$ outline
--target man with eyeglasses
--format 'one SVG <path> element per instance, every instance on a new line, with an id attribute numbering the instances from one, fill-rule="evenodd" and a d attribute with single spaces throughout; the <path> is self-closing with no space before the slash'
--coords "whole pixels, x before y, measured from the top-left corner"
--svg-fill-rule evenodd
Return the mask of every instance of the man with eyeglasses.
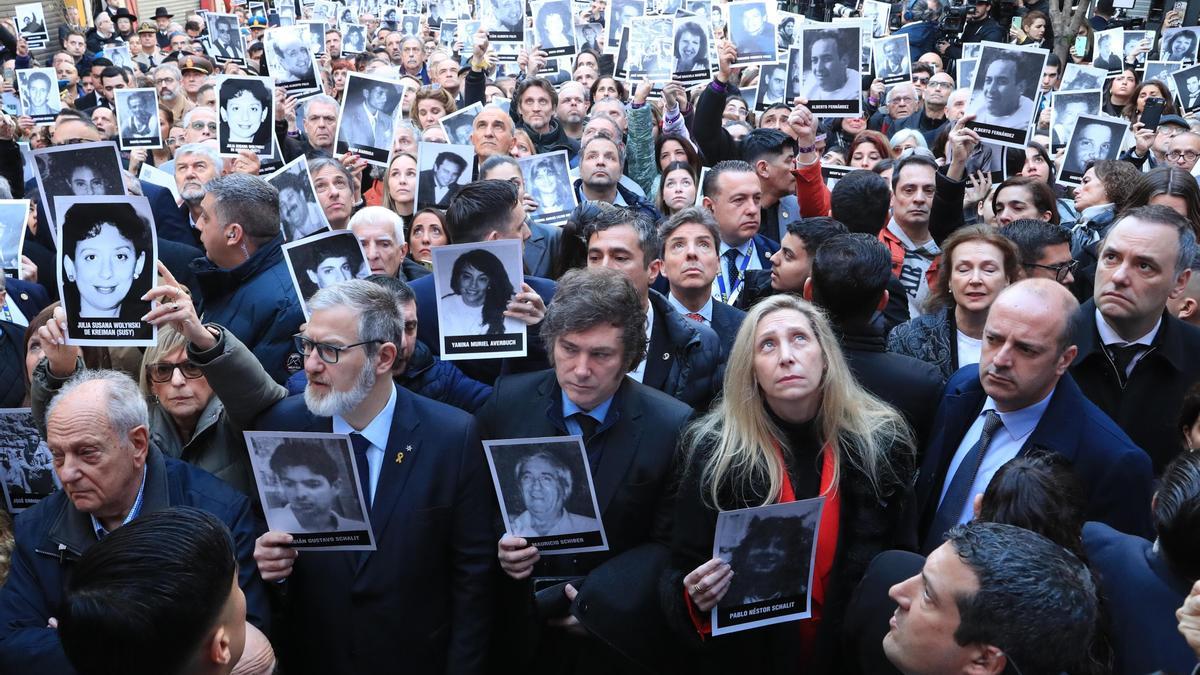
<path id="1" fill-rule="evenodd" d="M 1175 136 L 1170 140 L 1169 149 L 1165 156 L 1168 164 L 1191 173 L 1200 158 L 1200 134 L 1188 131 Z"/>
<path id="2" fill-rule="evenodd" d="M 949 96 L 954 90 L 955 83 L 952 76 L 945 72 L 939 72 L 929 77 L 924 94 L 922 106 L 909 116 L 899 119 L 889 126 L 889 133 L 893 134 L 902 129 L 914 129 L 924 136 L 928 145 L 932 147 L 937 137 L 949 122 L 946 109 Z M 914 64 L 914 78 L 918 76 Z"/>
<path id="3" fill-rule="evenodd" d="M 916 89 L 912 83 L 904 82 L 895 86 L 887 93 L 886 102 L 886 108 L 882 108 L 873 114 L 868 121 L 868 128 L 890 136 L 897 121 L 907 118 L 914 113 L 918 99 Z"/>
<path id="4" fill-rule="evenodd" d="M 159 105 L 168 109 L 173 113 L 175 121 L 181 120 L 190 105 L 183 93 L 181 87 L 182 74 L 177 65 L 173 63 L 164 63 L 153 70 L 153 83 L 158 93 Z"/>
<path id="5" fill-rule="evenodd" d="M 1070 231 L 1060 225 L 1037 219 L 1024 218 L 1015 220 L 999 229 L 999 233 L 1011 240 L 1017 245 L 1022 263 L 1021 278 L 1043 278 L 1055 280 L 1069 289 L 1074 282 L 1074 273 L 1079 263 L 1072 258 L 1070 247 Z"/>
<path id="6" fill-rule="evenodd" d="M 369 281 L 352 280 L 319 291 L 308 301 L 311 314 L 303 332 L 294 336 L 308 380 L 304 393 L 272 404 L 250 424 L 259 430 L 331 432 L 350 435 L 377 548 L 374 552 L 297 552 L 288 533 L 271 531 L 257 539 L 254 558 L 264 581 L 286 584 L 288 602 L 278 629 L 281 662 L 291 671 L 373 673 L 394 670 L 397 653 L 403 654 L 409 673 L 482 672 L 491 630 L 496 537 L 492 529 L 495 500 L 474 420 L 465 412 L 412 393 L 394 383 L 391 375 L 405 343 L 405 316 L 392 293 Z M 188 357 L 205 367 L 217 396 L 243 388 L 242 369 L 260 367 L 252 360 L 232 365 L 227 333 L 216 325 L 209 329 L 180 321 L 176 328 L 189 338 Z M 280 285 L 268 294 L 272 304 L 291 292 Z M 225 360 L 224 378 L 214 369 Z"/>
<path id="7" fill-rule="evenodd" d="M 1177 115 L 1163 115 L 1156 130 L 1152 130 L 1141 128 L 1134 131 L 1135 145 L 1121 155 L 1120 159 L 1131 163 L 1144 171 L 1148 171 L 1168 163 L 1167 155 L 1172 139 L 1190 130 L 1187 120 Z"/>
<path id="8" fill-rule="evenodd" d="M 211 108 L 198 106 L 192 108 L 183 118 L 184 138 L 182 143 L 187 144 L 200 143 L 209 139 L 215 139 L 218 129 L 217 112 Z M 171 159 L 163 164 L 160 168 L 170 174 L 174 174 L 176 159 Z"/>

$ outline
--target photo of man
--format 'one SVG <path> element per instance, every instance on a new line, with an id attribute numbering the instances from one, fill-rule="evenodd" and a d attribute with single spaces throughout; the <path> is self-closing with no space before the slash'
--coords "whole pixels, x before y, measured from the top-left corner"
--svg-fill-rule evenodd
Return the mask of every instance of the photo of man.
<path id="1" fill-rule="evenodd" d="M 270 78 L 224 76 L 220 81 L 218 88 L 219 127 L 218 144 L 221 154 L 234 155 L 243 150 L 249 150 L 260 156 L 271 153 L 271 141 L 274 124 L 273 116 L 274 108 Z"/>
<path id="2" fill-rule="evenodd" d="M 308 169 L 306 156 L 301 155 L 269 177 L 266 180 L 279 191 L 281 228 L 286 240 L 297 241 L 320 231 L 329 229 L 329 223 L 317 200 Z"/>
<path id="3" fill-rule="evenodd" d="M 418 165 L 420 169 L 418 176 L 417 208 L 433 207 L 444 209 L 448 207 L 450 199 L 456 195 L 463 185 L 470 181 L 471 173 L 469 169 L 474 154 L 472 145 L 452 145 L 421 142 L 418 146 Z"/>
<path id="4" fill-rule="evenodd" d="M 32 118 L 35 124 L 51 124 L 62 107 L 62 103 L 57 93 L 57 76 L 53 68 L 28 68 L 17 71 L 19 95 L 23 114 Z"/>
<path id="5" fill-rule="evenodd" d="M 546 0 L 532 3 L 534 22 L 534 44 L 550 57 L 571 56 L 576 53 L 576 38 L 573 32 L 574 28 L 569 0 Z"/>
<path id="6" fill-rule="evenodd" d="M 875 72 L 877 78 L 883 81 L 885 85 L 897 83 L 911 79 L 911 67 L 907 33 L 888 38 L 875 40 L 874 45 Z"/>
<path id="7" fill-rule="evenodd" d="M 392 149 L 393 131 L 395 119 L 400 116 L 399 106 L 404 96 L 404 85 L 395 81 L 374 76 L 349 73 L 346 82 L 346 92 L 339 121 L 336 150 L 340 154 L 351 150 L 377 166 L 384 166 Z"/>
<path id="8" fill-rule="evenodd" d="M 1013 147 L 1024 147 L 1035 112 L 1034 100 L 1037 95 L 1041 74 L 1048 55 L 1046 51 L 1030 47 L 986 44 L 981 51 L 980 63 L 974 74 L 971 99 L 966 112 L 976 117 L 970 125 L 984 140 Z"/>
<path id="9" fill-rule="evenodd" d="M 1081 115 L 1099 115 L 1101 111 L 1102 92 L 1099 88 L 1091 90 L 1066 92 L 1055 92 L 1051 101 L 1051 151 L 1055 152 L 1066 145 Z"/>
<path id="10" fill-rule="evenodd" d="M 1181 104 L 1181 109 L 1185 112 L 1195 112 L 1200 111 L 1200 64 L 1172 73 L 1171 77 L 1174 81 Z"/>
<path id="11" fill-rule="evenodd" d="M 0 409 L 0 482 L 7 499 L 6 507 L 9 513 L 15 514 L 30 508 L 60 488 L 59 478 L 53 468 L 53 456 L 47 444 L 42 440 L 29 408 Z"/>
<path id="12" fill-rule="evenodd" d="M 606 17 L 607 39 L 604 49 L 606 53 L 616 54 L 619 46 L 622 28 L 628 26 L 628 22 L 634 18 L 644 16 L 646 12 L 646 0 L 615 0 L 608 4 Z"/>
<path id="13" fill-rule="evenodd" d="M 16 24 L 20 36 L 26 39 L 31 48 L 40 48 L 48 38 L 43 8 L 40 3 L 30 3 L 15 6 Z"/>
<path id="14" fill-rule="evenodd" d="M 775 104 L 787 102 L 786 95 L 787 81 L 786 64 L 763 65 L 760 72 L 760 81 L 759 94 L 755 110 L 762 111 Z"/>
<path id="15" fill-rule="evenodd" d="M 1115 160 L 1119 153 L 1122 139 L 1128 128 L 1128 123 L 1123 120 L 1085 114 L 1079 116 L 1073 132 L 1067 144 L 1066 156 L 1059 171 L 1057 180 L 1060 184 L 1078 186 L 1090 163 L 1099 160 Z"/>
<path id="16" fill-rule="evenodd" d="M 295 290 L 308 317 L 307 301 L 318 291 L 344 281 L 367 277 L 371 273 L 361 246 L 353 232 L 341 230 L 330 232 L 323 232 L 298 241 L 282 245 Z"/>
<path id="17" fill-rule="evenodd" d="M 861 110 L 861 73 L 856 68 L 860 52 L 861 28 L 848 26 L 835 28 L 804 28 L 801 33 L 802 49 L 807 67 L 804 73 L 801 87 L 803 96 L 809 99 L 809 107 L 815 113 L 831 116 L 857 115 Z"/>
<path id="18" fill-rule="evenodd" d="M 300 90 L 317 90 L 314 55 L 310 50 L 307 35 L 309 31 L 306 25 L 301 24 L 295 26 L 272 28 L 266 32 L 264 54 L 267 60 L 268 69 L 277 84 L 290 92 Z"/>
<path id="19" fill-rule="evenodd" d="M 524 4 L 521 0 L 482 0 L 478 5 L 483 28 L 488 32 L 489 40 L 500 42 L 524 42 L 525 11 Z"/>
<path id="20" fill-rule="evenodd" d="M 1124 31 L 1121 27 L 1099 32 L 1095 33 L 1096 45 L 1092 66 L 1104 70 L 1110 74 L 1121 72 L 1124 52 Z"/>
<path id="21" fill-rule="evenodd" d="M 135 147 L 152 148 L 162 148 L 161 129 L 157 115 L 156 89 L 116 89 L 116 111 L 119 127 L 119 145 L 124 151 Z"/>
<path id="22" fill-rule="evenodd" d="M 776 27 L 768 21 L 769 14 L 766 3 L 761 0 L 742 0 L 728 4 L 730 40 L 737 46 L 737 60 L 735 65 L 745 65 L 767 63 L 774 63 L 777 59 L 777 38 Z"/>
<path id="23" fill-rule="evenodd" d="M 241 63 L 244 57 L 241 32 L 238 27 L 237 17 L 233 15 L 209 15 L 211 30 L 209 41 L 211 49 L 210 53 L 218 62 L 233 61 Z"/>
<path id="24" fill-rule="evenodd" d="M 473 131 L 473 122 L 482 109 L 482 105 L 477 102 L 443 117 L 438 122 L 445 131 L 449 143 L 459 145 L 471 145 L 471 135 Z"/>

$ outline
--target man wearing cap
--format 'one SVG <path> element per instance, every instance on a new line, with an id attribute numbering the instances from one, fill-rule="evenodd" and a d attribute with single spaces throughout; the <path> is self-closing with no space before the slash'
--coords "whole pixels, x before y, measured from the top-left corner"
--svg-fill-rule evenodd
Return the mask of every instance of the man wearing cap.
<path id="1" fill-rule="evenodd" d="M 250 32 L 250 41 L 261 42 L 267 25 L 265 17 L 258 15 L 254 15 L 249 20 L 248 25 Z"/>
<path id="2" fill-rule="evenodd" d="M 1135 146 L 1121 155 L 1120 159 L 1132 163 L 1145 172 L 1167 164 L 1166 156 L 1170 142 L 1178 135 L 1190 130 L 1187 121 L 1178 115 L 1165 115 L 1160 118 L 1158 126 L 1155 130 L 1141 129 L 1135 132 Z"/>
<path id="3" fill-rule="evenodd" d="M 169 45 L 171 29 L 171 19 L 173 15 L 169 13 L 165 7 L 157 7 L 153 17 L 156 30 L 156 38 L 157 44 L 160 49 L 166 49 Z"/>
<path id="4" fill-rule="evenodd" d="M 213 71 L 211 62 L 203 56 L 189 55 L 179 59 L 179 65 L 182 76 L 182 83 L 184 94 L 190 102 L 197 103 L 200 88 L 204 85 L 207 78 Z"/>
<path id="5" fill-rule="evenodd" d="M 138 39 L 141 49 L 141 53 L 133 56 L 133 60 L 146 68 L 155 68 L 163 63 L 165 55 L 160 51 L 156 37 L 158 29 L 151 23 L 143 20 L 138 29 Z"/>

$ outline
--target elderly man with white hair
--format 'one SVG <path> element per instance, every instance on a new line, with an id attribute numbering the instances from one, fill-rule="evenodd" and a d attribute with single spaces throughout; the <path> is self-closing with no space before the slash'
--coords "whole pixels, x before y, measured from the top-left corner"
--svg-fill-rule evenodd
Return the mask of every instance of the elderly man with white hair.
<path id="1" fill-rule="evenodd" d="M 408 246 L 404 236 L 404 220 L 392 210 L 377 206 L 369 206 L 358 211 L 349 221 L 348 228 L 354 233 L 361 245 L 372 274 L 381 274 L 391 277 L 397 277 L 402 271 L 402 278 L 408 281 L 430 274 L 429 270 L 407 256 Z"/>
<path id="2" fill-rule="evenodd" d="M 320 94 L 306 100 L 298 110 L 298 119 L 303 131 L 303 138 L 294 138 L 281 134 L 277 134 L 285 161 L 289 162 L 302 155 L 311 160 L 320 157 L 328 157 L 333 156 L 340 106 L 337 100 L 325 94 Z"/>

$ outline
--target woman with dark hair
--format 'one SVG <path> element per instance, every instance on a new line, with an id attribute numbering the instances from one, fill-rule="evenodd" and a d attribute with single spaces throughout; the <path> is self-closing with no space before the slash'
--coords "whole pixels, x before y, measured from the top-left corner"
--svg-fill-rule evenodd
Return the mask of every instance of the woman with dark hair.
<path id="1" fill-rule="evenodd" d="M 120 194 L 115 182 L 119 177 L 106 175 L 111 167 L 105 166 L 89 153 L 73 154 L 69 160 L 63 159 L 55 162 L 53 166 L 54 173 L 58 174 L 63 182 L 62 188 L 53 194 L 82 196 L 109 195 Z"/>
<path id="2" fill-rule="evenodd" d="M 538 214 L 543 215 L 550 215 L 569 211 L 576 207 L 571 195 L 566 187 L 567 183 L 560 180 L 560 174 L 556 169 L 556 158 L 552 157 L 536 160 L 529 170 L 529 180 L 526 186 L 527 194 L 538 204 Z"/>
<path id="3" fill-rule="evenodd" d="M 1121 117 L 1126 105 L 1130 104 L 1133 100 L 1133 95 L 1139 81 L 1137 70 L 1131 65 L 1125 64 L 1124 70 L 1106 81 L 1106 90 L 1103 97 L 1101 112 L 1112 117 Z"/>
<path id="4" fill-rule="evenodd" d="M 1003 289 L 1018 279 L 1020 267 L 1019 251 L 1012 241 L 986 226 L 969 226 L 957 230 L 942 243 L 942 267 L 926 301 L 927 314 L 912 319 L 895 327 L 888 336 L 888 351 L 913 357 L 937 366 L 945 379 L 964 366 L 980 362 L 984 325 L 991 305 Z"/>
<path id="5" fill-rule="evenodd" d="M 701 161 L 698 153 L 690 139 L 674 134 L 661 134 L 655 140 L 655 155 L 660 172 L 665 171 L 668 165 L 677 162 L 685 162 L 690 165 L 694 173 L 699 173 L 701 169 Z"/>
<path id="6" fill-rule="evenodd" d="M 1169 207 L 1188 219 L 1197 235 L 1200 236 L 1200 189 L 1195 176 L 1177 167 L 1163 166 L 1145 173 L 1133 193 L 1129 196 L 1127 208 L 1148 205 L 1160 205 Z"/>
<path id="7" fill-rule="evenodd" d="M 1058 224 L 1060 221 L 1054 193 L 1049 184 L 1037 177 L 1021 176 L 1012 176 L 999 185 L 992 196 L 992 209 L 997 223 L 1001 227 L 1019 219 L 1030 218 Z"/>
<path id="8" fill-rule="evenodd" d="M 234 79 L 221 86 L 222 104 L 219 112 L 222 138 L 226 144 L 243 144 L 261 146 L 269 150 L 272 126 L 264 123 L 269 114 L 272 97 L 264 83 L 257 79 Z"/>
<path id="9" fill-rule="evenodd" d="M 707 37 L 706 33 L 696 21 L 685 21 L 677 27 L 674 39 L 674 66 L 673 73 L 680 74 L 707 71 L 709 67 Z"/>
<path id="10" fill-rule="evenodd" d="M 1076 283 L 1073 290 L 1077 298 L 1088 299 L 1092 297 L 1092 288 L 1098 256 L 1097 245 L 1103 239 L 1116 216 L 1128 206 L 1131 198 L 1144 180 L 1144 174 L 1130 163 L 1122 160 L 1097 160 L 1084 172 L 1080 186 L 1074 192 L 1074 206 L 1079 215 L 1077 222 L 1072 227 L 1071 256 L 1081 263 L 1075 275 Z"/>
<path id="11" fill-rule="evenodd" d="M 850 152 L 849 166 L 856 169 L 872 170 L 880 160 L 895 158 L 888 138 L 878 131 L 862 131 L 854 139 L 849 148 Z"/>
<path id="12" fill-rule="evenodd" d="M 657 198 L 656 203 L 658 210 L 665 218 L 684 208 L 695 205 L 698 188 L 697 177 L 690 164 L 683 162 L 671 162 L 660 176 L 660 180 L 656 185 Z"/>
<path id="13" fill-rule="evenodd" d="M 452 243 L 450 239 L 444 213 L 440 210 L 432 207 L 426 207 L 413 214 L 410 220 L 408 236 L 409 248 L 409 257 L 429 268 L 432 264 L 432 248 Z"/>
<path id="14" fill-rule="evenodd" d="M 1172 95 L 1167 85 L 1159 80 L 1146 80 L 1137 85 L 1133 90 L 1130 100 L 1121 111 L 1122 117 L 1132 123 L 1138 123 L 1148 98 L 1159 98 L 1163 100 L 1162 115 L 1169 115 L 1177 114 Z"/>
<path id="15" fill-rule="evenodd" d="M 541 6 L 536 16 L 535 32 L 539 47 L 544 50 L 559 49 L 574 46 L 573 35 L 571 30 L 572 22 L 570 16 L 563 10 L 563 6 L 555 4 Z"/>
<path id="16" fill-rule="evenodd" d="M 618 80 L 611 76 L 606 75 L 596 79 L 591 86 L 590 92 L 591 96 L 590 100 L 594 102 L 610 97 L 615 98 L 624 103 L 628 102 L 628 91 L 622 81 Z"/>
<path id="17" fill-rule="evenodd" d="M 150 303 L 140 299 L 151 286 L 153 270 L 146 267 L 148 258 L 153 258 L 150 224 L 144 221 L 132 205 L 122 203 L 89 203 L 73 205 L 63 217 L 61 238 L 59 244 L 62 255 L 62 268 L 66 278 L 64 304 L 71 318 L 118 318 L 123 321 L 137 321 L 150 310 Z"/>
<path id="18" fill-rule="evenodd" d="M 439 306 L 439 319 L 444 335 L 480 335 L 516 333 L 524 327 L 519 320 L 504 315 L 507 305 L 515 294 L 514 287 L 502 262 L 492 252 L 482 249 L 475 249 L 462 254 L 454 261 L 449 282 L 453 292 L 442 297 Z"/>

